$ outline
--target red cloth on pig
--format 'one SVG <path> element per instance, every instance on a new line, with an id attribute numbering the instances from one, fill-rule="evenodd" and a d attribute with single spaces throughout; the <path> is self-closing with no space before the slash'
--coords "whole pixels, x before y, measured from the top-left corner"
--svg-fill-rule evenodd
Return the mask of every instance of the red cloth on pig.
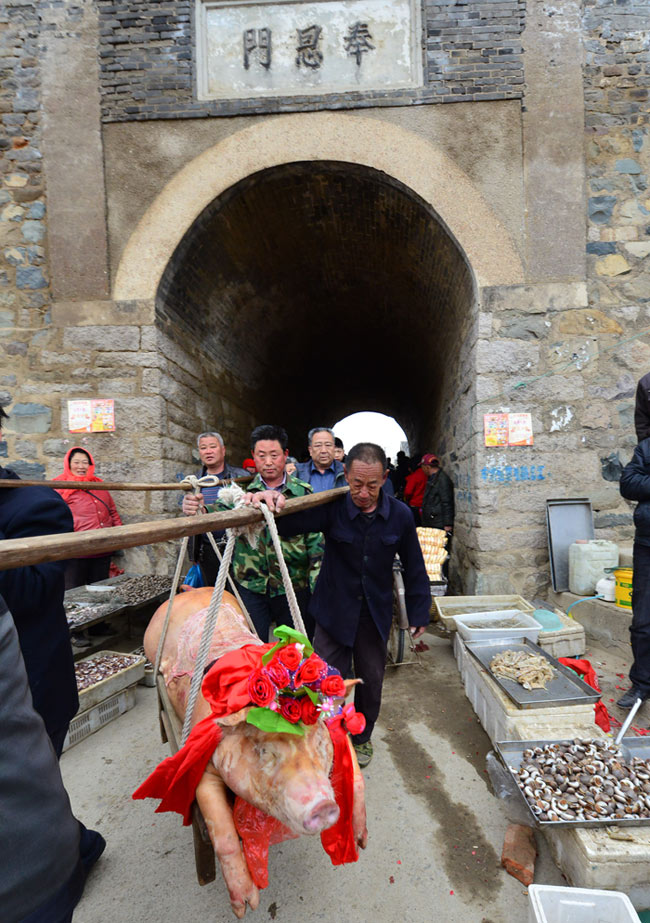
<path id="1" fill-rule="evenodd" d="M 323 847 L 330 857 L 333 866 L 358 861 L 358 851 L 352 823 L 354 798 L 354 771 L 350 749 L 344 724 L 346 715 L 342 714 L 328 721 L 328 727 L 334 747 L 334 757 L 331 778 L 331 783 L 340 812 L 338 821 L 330 828 L 321 833 L 321 840 Z"/>
<path id="2" fill-rule="evenodd" d="M 233 817 L 236 829 L 242 841 L 243 850 L 247 865 L 254 883 L 258 888 L 262 889 L 268 887 L 268 854 L 270 845 L 279 843 L 298 836 L 278 820 L 255 807 L 240 797 L 236 795 L 233 813 Z"/>
<path id="3" fill-rule="evenodd" d="M 558 662 L 568 667 L 581 675 L 584 681 L 599 693 L 601 691 L 598 683 L 596 671 L 588 660 L 584 659 L 575 659 L 560 657 Z M 610 730 L 611 726 L 607 709 L 603 702 L 599 700 L 595 705 L 595 723 L 607 734 Z"/>
<path id="4" fill-rule="evenodd" d="M 176 753 L 163 761 L 132 795 L 135 800 L 150 797 L 163 799 L 155 812 L 175 811 L 181 814 L 185 825 L 191 824 L 191 811 L 197 787 L 209 761 L 221 738 L 221 729 L 214 719 L 231 714 L 250 704 L 248 686 L 251 673 L 259 668 L 263 654 L 274 645 L 248 645 L 223 655 L 206 674 L 202 686 L 203 695 L 211 706 L 212 714 L 195 725 L 183 747 Z"/>

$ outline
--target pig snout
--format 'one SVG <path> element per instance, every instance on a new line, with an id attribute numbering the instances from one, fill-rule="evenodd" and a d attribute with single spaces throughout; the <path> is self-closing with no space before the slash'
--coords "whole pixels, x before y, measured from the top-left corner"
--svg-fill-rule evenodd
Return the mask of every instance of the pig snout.
<path id="1" fill-rule="evenodd" d="M 324 799 L 314 806 L 304 819 L 303 824 L 304 829 L 307 834 L 318 834 L 334 825 L 339 817 L 339 808 L 335 801 Z"/>

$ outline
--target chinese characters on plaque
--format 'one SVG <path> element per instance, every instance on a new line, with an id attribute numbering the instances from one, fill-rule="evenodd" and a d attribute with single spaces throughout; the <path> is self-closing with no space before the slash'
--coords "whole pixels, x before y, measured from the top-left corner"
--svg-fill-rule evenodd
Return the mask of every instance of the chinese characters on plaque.
<path id="1" fill-rule="evenodd" d="M 264 0 L 232 2 L 217 0 L 199 0 L 197 51 L 199 97 L 207 99 L 222 99 L 321 94 L 337 92 L 409 87 L 422 85 L 420 0 Z"/>
<path id="2" fill-rule="evenodd" d="M 296 67 L 320 68 L 323 61 L 323 54 L 319 46 L 322 30 L 319 25 L 314 24 L 304 29 L 297 29 L 296 52 Z M 243 32 L 243 63 L 246 70 L 250 69 L 251 53 L 257 49 L 259 51 L 258 62 L 264 68 L 270 68 L 272 59 L 272 31 L 268 28 L 249 28 Z M 344 41 L 344 47 L 347 54 L 355 58 L 357 66 L 361 66 L 363 54 L 375 50 L 367 23 L 357 22 L 350 27 Z"/>
<path id="3" fill-rule="evenodd" d="M 532 418 L 530 413 L 494 413 L 484 415 L 484 443 L 486 447 L 525 446 L 533 446 Z"/>

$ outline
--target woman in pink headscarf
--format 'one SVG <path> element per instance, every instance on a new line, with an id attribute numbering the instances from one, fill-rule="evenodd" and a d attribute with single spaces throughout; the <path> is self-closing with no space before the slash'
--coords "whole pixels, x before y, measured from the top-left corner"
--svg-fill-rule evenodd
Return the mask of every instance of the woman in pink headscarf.
<path id="1" fill-rule="evenodd" d="M 74 522 L 74 531 L 84 531 L 123 525 L 110 493 L 105 490 L 97 491 L 61 488 L 58 492 L 71 509 Z M 65 572 L 65 590 L 106 579 L 109 575 L 110 554 L 106 555 L 90 556 L 67 560 Z M 98 482 L 102 480 L 94 474 L 95 467 L 93 458 L 88 450 L 77 446 L 70 449 L 65 456 L 63 473 L 53 480 Z"/>

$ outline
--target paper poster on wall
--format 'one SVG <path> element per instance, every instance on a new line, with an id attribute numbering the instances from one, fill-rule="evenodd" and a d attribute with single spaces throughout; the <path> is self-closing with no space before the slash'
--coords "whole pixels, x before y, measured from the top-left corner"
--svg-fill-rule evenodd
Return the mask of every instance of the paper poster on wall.
<path id="1" fill-rule="evenodd" d="M 486 447 L 507 446 L 509 429 L 508 420 L 508 414 L 504 413 L 494 413 L 492 414 L 484 414 L 484 443 Z"/>
<path id="2" fill-rule="evenodd" d="M 68 401 L 68 428 L 71 433 L 111 432 L 115 431 L 114 404 L 114 399 L 92 399 L 90 400 L 76 400 Z"/>
<path id="3" fill-rule="evenodd" d="M 530 413 L 509 413 L 508 418 L 509 429 L 508 436 L 508 446 L 533 446 L 532 418 Z"/>

